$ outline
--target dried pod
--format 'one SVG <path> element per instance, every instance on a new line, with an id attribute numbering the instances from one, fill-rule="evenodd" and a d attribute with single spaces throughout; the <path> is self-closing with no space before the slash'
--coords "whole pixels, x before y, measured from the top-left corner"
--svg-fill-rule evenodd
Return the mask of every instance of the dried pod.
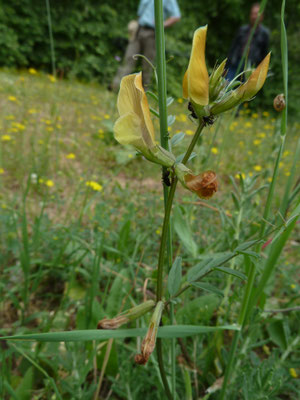
<path id="1" fill-rule="evenodd" d="M 205 199 L 209 199 L 216 192 L 218 187 L 216 173 L 210 170 L 196 176 L 191 174 L 185 175 L 185 183 L 188 189 L 196 193 L 200 198 Z"/>
<path id="2" fill-rule="evenodd" d="M 282 111 L 286 106 L 285 98 L 284 94 L 278 94 L 274 99 L 273 103 L 274 109 L 278 112 Z"/>

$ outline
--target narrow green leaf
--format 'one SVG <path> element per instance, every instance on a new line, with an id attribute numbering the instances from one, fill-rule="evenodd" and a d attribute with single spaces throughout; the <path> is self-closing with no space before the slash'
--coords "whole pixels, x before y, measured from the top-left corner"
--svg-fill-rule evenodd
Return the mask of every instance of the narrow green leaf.
<path id="1" fill-rule="evenodd" d="M 173 264 L 169 273 L 167 286 L 170 296 L 174 296 L 179 290 L 181 282 L 182 276 L 182 258 L 177 256 Z"/>
<path id="2" fill-rule="evenodd" d="M 174 99 L 173 97 L 168 97 L 166 103 L 167 107 L 171 105 L 173 103 Z"/>
<path id="3" fill-rule="evenodd" d="M 193 286 L 197 288 L 199 288 L 206 291 L 216 294 L 219 296 L 223 297 L 223 292 L 214 286 L 211 285 L 207 283 L 201 282 L 194 282 L 190 285 Z"/>
<path id="4" fill-rule="evenodd" d="M 170 142 L 172 146 L 173 147 L 174 147 L 179 143 L 182 141 L 185 136 L 184 132 L 180 132 L 176 134 L 170 139 Z"/>
<path id="5" fill-rule="evenodd" d="M 171 126 L 175 121 L 175 116 L 173 115 L 169 115 L 167 119 L 168 126 Z"/>
<path id="6" fill-rule="evenodd" d="M 188 271 L 187 277 L 187 281 L 189 282 L 193 282 L 199 279 L 212 269 L 216 267 L 218 267 L 224 264 L 232 258 L 238 255 L 232 252 L 226 252 L 224 253 L 219 253 L 212 256 L 208 258 L 197 264 Z"/>
<path id="7" fill-rule="evenodd" d="M 244 251 L 245 250 L 246 250 L 254 245 L 259 243 L 263 241 L 257 239 L 255 240 L 247 241 L 241 244 L 237 247 L 236 246 L 235 251 L 240 252 Z"/>
<path id="8" fill-rule="evenodd" d="M 197 249 L 198 251 L 197 245 L 194 240 L 192 230 L 188 222 L 184 217 L 180 207 L 179 208 L 178 206 L 174 208 L 174 216 L 173 220 L 174 228 L 178 236 L 183 244 L 185 248 L 191 256 L 195 258 L 197 254 Z"/>
<path id="9" fill-rule="evenodd" d="M 242 280 L 247 280 L 247 276 L 239 271 L 234 270 L 230 268 L 224 267 L 217 267 L 213 269 L 232 275 Z"/>
<path id="10" fill-rule="evenodd" d="M 0 337 L 0 340 L 21 340 L 45 342 L 71 342 L 99 340 L 106 340 L 111 338 L 120 339 L 135 337 L 142 337 L 147 333 L 147 328 L 139 328 L 137 329 L 104 330 L 80 330 L 57 332 L 51 332 L 38 334 L 16 335 L 14 336 Z M 205 326 L 183 325 L 174 325 L 159 327 L 158 332 L 158 337 L 163 338 L 170 338 L 190 336 L 202 333 L 214 332 L 220 330 L 240 330 L 240 326 L 232 324 L 234 325 L 214 326 Z"/>
<path id="11" fill-rule="evenodd" d="M 239 254 L 247 255 L 251 257 L 257 258 L 257 259 L 261 257 L 260 254 L 257 253 L 253 251 L 249 250 L 246 250 L 242 251 L 238 251 Z"/>

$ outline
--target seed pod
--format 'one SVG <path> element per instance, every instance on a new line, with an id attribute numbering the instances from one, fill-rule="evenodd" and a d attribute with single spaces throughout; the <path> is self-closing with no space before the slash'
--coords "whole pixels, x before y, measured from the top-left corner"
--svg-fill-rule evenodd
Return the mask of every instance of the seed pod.
<path id="1" fill-rule="evenodd" d="M 284 94 L 278 94 L 274 99 L 273 103 L 274 109 L 278 112 L 282 111 L 286 106 L 286 104 Z"/>

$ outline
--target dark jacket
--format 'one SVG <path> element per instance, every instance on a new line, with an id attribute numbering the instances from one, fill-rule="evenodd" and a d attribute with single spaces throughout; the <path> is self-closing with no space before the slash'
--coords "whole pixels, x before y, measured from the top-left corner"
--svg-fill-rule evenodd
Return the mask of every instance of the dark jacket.
<path id="1" fill-rule="evenodd" d="M 267 28 L 260 24 L 257 28 L 252 38 L 248 57 L 248 61 L 250 61 L 251 65 L 257 66 L 263 59 L 267 54 L 269 50 L 269 31 Z M 227 66 L 237 66 L 241 60 L 243 52 L 248 40 L 252 27 L 249 25 L 245 25 L 240 27 L 236 36 L 232 44 L 228 57 Z"/>

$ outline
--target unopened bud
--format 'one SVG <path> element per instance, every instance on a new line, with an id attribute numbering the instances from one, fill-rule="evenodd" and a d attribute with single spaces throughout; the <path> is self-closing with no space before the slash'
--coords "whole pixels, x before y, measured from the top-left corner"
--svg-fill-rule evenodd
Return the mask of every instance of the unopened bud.
<path id="1" fill-rule="evenodd" d="M 164 303 L 160 300 L 156 305 L 154 312 L 151 318 L 147 333 L 145 337 L 142 342 L 141 349 L 141 353 L 135 356 L 135 362 L 142 365 L 145 365 L 155 348 L 156 341 L 158 328 L 160 323 L 162 312 L 164 307 Z"/>
<path id="2" fill-rule="evenodd" d="M 286 106 L 285 98 L 284 94 L 279 94 L 274 98 L 273 105 L 275 110 L 279 112 L 283 110 Z"/>
<path id="3" fill-rule="evenodd" d="M 99 321 L 97 327 L 97 329 L 116 329 L 120 327 L 122 325 L 136 319 L 140 317 L 155 307 L 155 303 L 153 300 L 149 300 L 137 306 L 127 310 L 112 319 L 109 319 L 105 318 Z"/>

